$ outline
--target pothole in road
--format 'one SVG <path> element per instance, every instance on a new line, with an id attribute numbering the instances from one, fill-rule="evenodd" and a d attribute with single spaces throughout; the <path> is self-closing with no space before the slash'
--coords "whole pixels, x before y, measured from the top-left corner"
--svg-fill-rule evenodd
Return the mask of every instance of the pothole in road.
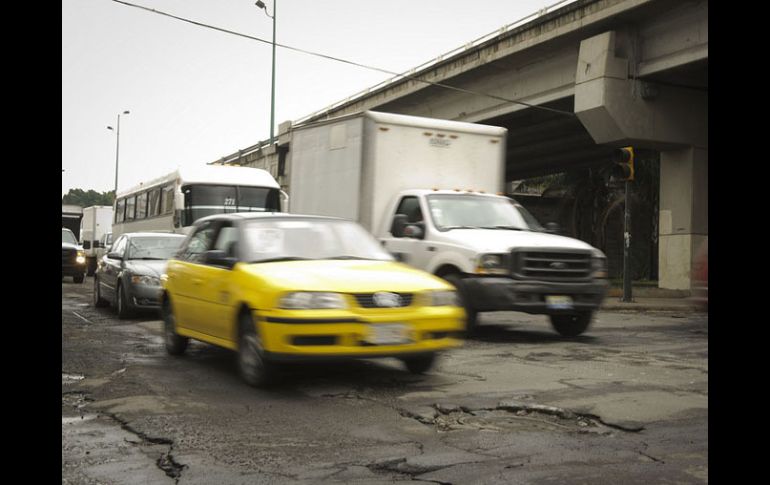
<path id="1" fill-rule="evenodd" d="M 571 411 L 546 405 L 512 402 L 500 402 L 495 408 L 470 409 L 464 406 L 434 404 L 432 412 L 413 413 L 403 409 L 399 410 L 402 416 L 415 419 L 424 424 L 436 427 L 439 431 L 450 431 L 466 429 L 472 429 L 501 432 L 513 430 L 548 430 L 564 432 L 587 433 L 602 435 L 611 435 L 614 429 L 629 432 L 640 432 L 643 428 L 632 428 L 606 423 L 597 416 L 575 413 Z"/>

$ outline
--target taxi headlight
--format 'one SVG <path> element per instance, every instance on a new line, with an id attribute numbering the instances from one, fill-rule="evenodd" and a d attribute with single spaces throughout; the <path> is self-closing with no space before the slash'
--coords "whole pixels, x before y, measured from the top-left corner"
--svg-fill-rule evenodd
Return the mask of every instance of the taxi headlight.
<path id="1" fill-rule="evenodd" d="M 317 292 L 293 292 L 287 294 L 280 299 L 279 303 L 279 307 L 283 309 L 342 309 L 347 308 L 344 298 L 339 293 Z"/>
<path id="2" fill-rule="evenodd" d="M 477 262 L 476 273 L 481 274 L 508 274 L 508 259 L 507 254 L 483 254 L 478 257 Z"/>
<path id="3" fill-rule="evenodd" d="M 459 306 L 459 300 L 457 296 L 457 292 L 452 290 L 440 290 L 436 291 L 432 291 L 430 294 L 430 306 Z"/>
<path id="4" fill-rule="evenodd" d="M 145 275 L 131 275 L 131 282 L 134 284 L 139 284 L 149 286 L 160 286 L 160 279 L 157 277 Z"/>

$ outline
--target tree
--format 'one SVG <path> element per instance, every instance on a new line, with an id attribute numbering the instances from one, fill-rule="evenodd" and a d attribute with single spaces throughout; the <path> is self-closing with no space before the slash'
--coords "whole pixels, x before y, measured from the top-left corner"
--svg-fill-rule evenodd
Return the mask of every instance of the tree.
<path id="1" fill-rule="evenodd" d="M 87 207 L 97 205 L 105 205 L 110 206 L 113 204 L 115 197 L 114 191 L 100 193 L 93 190 L 84 191 L 83 189 L 70 189 L 69 192 L 62 197 L 62 204 L 73 205 L 77 205 L 83 207 Z"/>

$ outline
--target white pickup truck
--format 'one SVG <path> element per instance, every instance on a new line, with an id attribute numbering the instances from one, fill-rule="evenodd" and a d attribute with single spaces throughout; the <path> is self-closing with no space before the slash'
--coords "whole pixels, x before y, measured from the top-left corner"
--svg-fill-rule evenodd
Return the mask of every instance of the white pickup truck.
<path id="1" fill-rule="evenodd" d="M 444 278 L 457 286 L 468 316 L 467 327 L 471 333 L 477 324 L 479 312 L 510 310 L 549 315 L 555 331 L 566 336 L 578 336 L 589 327 L 594 311 L 600 307 L 608 288 L 605 254 L 580 240 L 549 233 L 516 200 L 503 196 L 506 128 L 369 111 L 291 129 L 289 171 L 292 201 L 291 212 L 335 216 L 356 220 L 374 234 L 390 252 L 406 263 Z"/>

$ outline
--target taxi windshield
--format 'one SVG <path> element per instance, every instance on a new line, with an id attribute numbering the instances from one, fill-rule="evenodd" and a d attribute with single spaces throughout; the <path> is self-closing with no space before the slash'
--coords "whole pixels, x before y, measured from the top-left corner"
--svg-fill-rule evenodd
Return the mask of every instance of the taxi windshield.
<path id="1" fill-rule="evenodd" d="M 253 263 L 275 261 L 334 259 L 362 259 L 392 261 L 393 257 L 381 247 L 377 240 L 356 223 L 351 221 L 331 219 L 285 219 L 281 220 L 253 220 L 245 223 L 243 233 L 244 251 L 243 256 L 245 260 Z"/>

